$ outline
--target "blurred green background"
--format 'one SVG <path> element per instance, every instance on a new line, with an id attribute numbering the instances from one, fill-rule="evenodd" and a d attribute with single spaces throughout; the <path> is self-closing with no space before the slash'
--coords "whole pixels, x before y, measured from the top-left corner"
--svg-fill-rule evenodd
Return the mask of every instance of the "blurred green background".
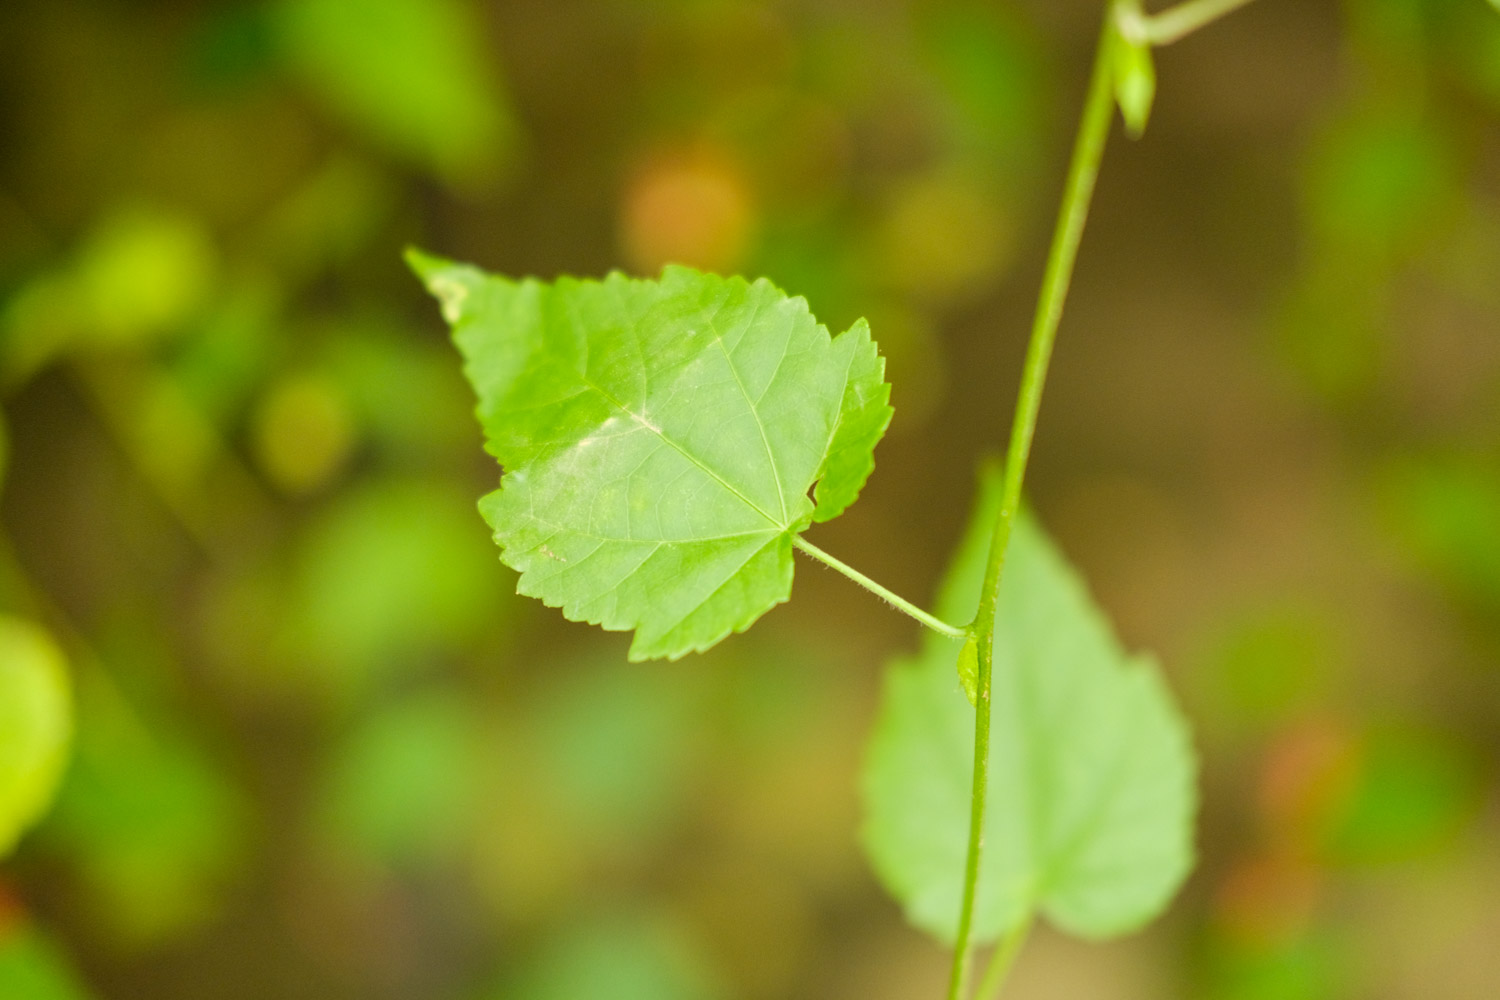
<path id="1" fill-rule="evenodd" d="M 72 760 L 56 808 L 0 869 L 0 997 L 10 1000 L 261 998 L 736 1000 L 939 996 L 947 958 L 902 922 L 859 856 L 857 774 L 884 660 L 916 643 L 912 626 L 836 576 L 803 562 L 793 601 L 708 656 L 627 666 L 625 642 L 516 597 L 474 504 L 497 481 L 438 315 L 398 256 L 408 242 L 512 274 L 654 273 L 666 260 L 773 278 L 837 330 L 866 314 L 888 359 L 896 416 L 863 501 L 813 540 L 911 598 L 929 595 L 967 514 L 977 461 L 1001 442 L 1100 9 L 1094 0 L 8 0 L 0 8 L 0 386 L 3 390 L 0 610 L 48 628 L 69 659 L 78 717 Z M 1141 935 L 1100 947 L 1037 934 L 1006 996 L 1127 1000 L 1482 1000 L 1500 993 L 1500 12 L 1483 0 L 1263 0 L 1159 55 L 1160 94 L 1146 139 L 1109 150 L 1049 386 L 1031 475 L 1032 501 L 1132 644 L 1159 650 L 1195 724 L 1204 761 L 1200 867 L 1169 916 Z"/>

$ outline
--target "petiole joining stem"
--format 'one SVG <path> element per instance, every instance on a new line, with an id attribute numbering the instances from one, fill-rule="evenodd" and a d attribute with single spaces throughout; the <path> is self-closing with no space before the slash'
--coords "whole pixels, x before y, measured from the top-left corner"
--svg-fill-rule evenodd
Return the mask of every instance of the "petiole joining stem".
<path id="1" fill-rule="evenodd" d="M 1031 929 L 1034 918 L 1029 916 L 1022 923 L 1002 938 L 995 947 L 987 968 L 975 993 L 975 1000 L 991 1000 L 997 996 L 1004 985 L 1017 956 Z"/>
<path id="2" fill-rule="evenodd" d="M 974 759 L 970 825 L 962 897 L 948 995 L 949 1000 L 960 1000 L 967 985 L 971 929 L 979 871 L 988 785 L 994 631 L 998 590 L 1011 530 L 1020 506 L 1022 487 L 1050 357 L 1114 111 L 1112 44 L 1116 7 L 1111 3 L 1107 10 L 1068 172 L 1030 337 L 1004 471 L 1002 498 L 987 562 L 978 611 L 971 627 L 978 653 Z"/>
<path id="3" fill-rule="evenodd" d="M 913 604 L 797 535 L 792 541 L 795 547 L 842 574 L 932 630 L 949 637 L 962 638 L 968 636 L 968 630 L 950 625 Z"/>
<path id="4" fill-rule="evenodd" d="M 1164 46 L 1179 40 L 1247 4 L 1252 0 L 1184 0 L 1186 1 L 1157 14 L 1144 14 L 1127 10 L 1121 11 L 1121 30 L 1131 41 L 1157 46 Z"/>

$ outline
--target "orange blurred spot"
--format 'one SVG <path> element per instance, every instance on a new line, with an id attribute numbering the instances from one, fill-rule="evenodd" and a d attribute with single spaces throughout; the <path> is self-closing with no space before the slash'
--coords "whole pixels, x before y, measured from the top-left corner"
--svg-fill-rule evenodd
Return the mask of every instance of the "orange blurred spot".
<path id="1" fill-rule="evenodd" d="M 659 155 L 638 171 L 627 187 L 622 206 L 621 235 L 623 250 L 630 265 L 640 272 L 654 274 L 666 263 L 686 264 L 707 271 L 731 273 L 738 269 L 748 248 L 755 216 L 747 183 L 737 165 L 721 152 L 703 149 Z"/>
<path id="2" fill-rule="evenodd" d="M 19 932 L 26 923 L 26 910 L 24 905 L 7 884 L 0 883 L 0 943 Z"/>
<path id="3" fill-rule="evenodd" d="M 1308 857 L 1319 842 L 1330 815 L 1344 802 L 1358 777 L 1360 759 L 1358 738 L 1335 720 L 1315 719 L 1304 722 L 1284 734 L 1268 749 L 1258 782 L 1257 801 L 1272 840 L 1298 856 Z"/>
<path id="4" fill-rule="evenodd" d="M 1245 944 L 1266 946 L 1294 939 L 1302 934 L 1310 924 L 1322 890 L 1319 872 L 1312 866 L 1285 856 L 1246 857 L 1237 862 L 1217 888 L 1214 898 L 1214 914 L 1228 936 Z"/>

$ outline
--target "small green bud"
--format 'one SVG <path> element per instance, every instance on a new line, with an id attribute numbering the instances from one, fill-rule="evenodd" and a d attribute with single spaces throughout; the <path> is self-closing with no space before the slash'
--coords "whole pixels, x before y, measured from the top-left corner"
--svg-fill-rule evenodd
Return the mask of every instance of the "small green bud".
<path id="1" fill-rule="evenodd" d="M 1117 25 L 1113 32 L 1112 59 L 1115 96 L 1128 131 L 1132 138 L 1139 138 L 1145 130 L 1153 103 L 1156 87 L 1154 63 L 1149 42 L 1130 40 Z"/>
<path id="2" fill-rule="evenodd" d="M 960 683 L 971 705 L 977 708 L 978 690 L 978 650 L 976 638 L 971 635 L 966 641 L 960 652 L 957 663 L 957 670 Z"/>

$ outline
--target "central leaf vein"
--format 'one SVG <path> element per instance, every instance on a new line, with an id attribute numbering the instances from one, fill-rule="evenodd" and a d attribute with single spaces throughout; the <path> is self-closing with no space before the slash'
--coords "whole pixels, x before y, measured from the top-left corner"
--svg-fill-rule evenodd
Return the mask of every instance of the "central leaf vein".
<path id="1" fill-rule="evenodd" d="M 780 521 L 762 508 L 716 471 L 706 464 L 689 450 L 668 436 L 662 428 L 644 416 L 633 411 L 606 389 L 589 379 L 586 374 L 580 373 L 579 378 L 621 412 L 652 433 L 749 507 L 779 529 L 788 527 L 784 516 Z"/>
<path id="2" fill-rule="evenodd" d="M 785 495 L 782 479 L 764 424 L 760 417 L 755 401 L 751 397 L 723 341 L 722 335 L 716 334 L 714 342 L 722 354 L 756 424 L 767 460 L 774 478 L 781 510 L 781 521 L 784 525 L 787 520 L 787 511 Z"/>

